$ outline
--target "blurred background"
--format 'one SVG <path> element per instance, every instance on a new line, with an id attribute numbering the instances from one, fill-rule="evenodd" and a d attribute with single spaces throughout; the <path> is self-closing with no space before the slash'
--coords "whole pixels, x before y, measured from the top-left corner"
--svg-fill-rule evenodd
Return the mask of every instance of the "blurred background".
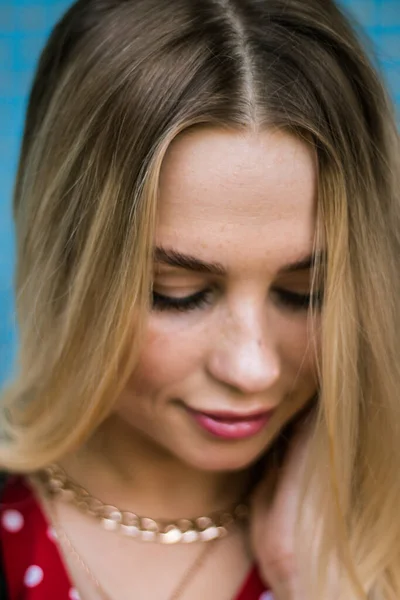
<path id="1" fill-rule="evenodd" d="M 14 259 L 13 230 L 11 215 L 11 198 L 28 93 L 35 66 L 42 47 L 52 27 L 71 2 L 64 0 L 0 0 L 0 203 L 0 385 L 10 373 L 15 355 L 17 344 L 17 337 L 14 319 L 12 286 Z M 342 4 L 351 11 L 374 42 L 376 55 L 384 73 L 395 102 L 400 110 L 400 0 L 342 0 Z"/>

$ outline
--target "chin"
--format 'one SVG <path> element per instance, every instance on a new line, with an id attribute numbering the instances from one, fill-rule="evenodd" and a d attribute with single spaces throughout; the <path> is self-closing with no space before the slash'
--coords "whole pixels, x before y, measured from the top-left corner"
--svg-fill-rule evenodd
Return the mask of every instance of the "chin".
<path id="1" fill-rule="evenodd" d="M 207 472 L 227 472 L 242 471 L 249 468 L 257 462 L 267 450 L 265 446 L 256 450 L 244 449 L 238 444 L 235 448 L 205 449 L 198 453 L 185 453 L 182 457 L 185 463 L 196 469 Z"/>

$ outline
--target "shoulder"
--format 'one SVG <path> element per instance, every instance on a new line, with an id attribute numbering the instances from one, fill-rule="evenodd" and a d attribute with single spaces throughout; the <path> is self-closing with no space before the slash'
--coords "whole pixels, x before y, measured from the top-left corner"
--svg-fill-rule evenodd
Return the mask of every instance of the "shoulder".
<path id="1" fill-rule="evenodd" d="M 31 513 L 34 505 L 34 498 L 32 493 L 22 476 L 17 476 L 13 474 L 0 471 L 0 600 L 10 600 L 10 582 L 9 578 L 10 572 L 9 565 L 12 564 L 12 572 L 15 571 L 14 558 L 20 554 L 21 545 L 18 541 L 14 539 L 15 533 L 20 531 L 24 525 L 25 517 Z"/>

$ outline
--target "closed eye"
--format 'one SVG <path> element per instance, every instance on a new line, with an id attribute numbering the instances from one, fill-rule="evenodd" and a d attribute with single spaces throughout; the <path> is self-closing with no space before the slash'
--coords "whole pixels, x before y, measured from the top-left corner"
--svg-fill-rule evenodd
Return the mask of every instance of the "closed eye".
<path id="1" fill-rule="evenodd" d="M 273 290 L 279 303 L 286 307 L 296 311 L 309 309 L 311 305 L 315 306 L 316 308 L 320 308 L 322 304 L 322 292 L 306 293 L 306 294 L 278 288 Z"/>
<path id="2" fill-rule="evenodd" d="M 189 311 L 206 306 L 211 302 L 211 296 L 212 290 L 208 288 L 187 296 L 177 297 L 169 296 L 153 291 L 153 309 L 159 311 L 171 310 L 172 311 Z"/>

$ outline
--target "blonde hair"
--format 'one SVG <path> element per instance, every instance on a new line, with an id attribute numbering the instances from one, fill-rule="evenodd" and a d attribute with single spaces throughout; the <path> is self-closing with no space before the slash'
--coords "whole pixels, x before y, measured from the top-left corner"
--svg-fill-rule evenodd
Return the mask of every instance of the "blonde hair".
<path id="1" fill-rule="evenodd" d="M 323 238 L 327 256 L 324 268 L 325 292 L 322 326 L 321 380 L 310 473 L 318 482 L 323 529 L 318 564 L 313 576 L 317 584 L 316 599 L 327 598 L 325 573 L 334 549 L 347 566 L 340 598 L 400 599 L 400 521 L 398 514 L 400 491 L 400 338 L 399 333 L 400 263 L 399 144 L 392 108 L 377 74 L 371 66 L 349 22 L 330 0 L 77 0 L 55 28 L 41 56 L 30 97 L 14 199 L 17 247 L 16 300 L 20 340 L 17 369 L 2 395 L 0 463 L 5 470 L 29 473 L 79 447 L 109 413 L 136 363 L 151 287 L 151 265 L 159 171 L 170 142 L 186 128 L 202 124 L 236 128 L 279 127 L 311 143 L 319 160 L 318 237 Z"/>

